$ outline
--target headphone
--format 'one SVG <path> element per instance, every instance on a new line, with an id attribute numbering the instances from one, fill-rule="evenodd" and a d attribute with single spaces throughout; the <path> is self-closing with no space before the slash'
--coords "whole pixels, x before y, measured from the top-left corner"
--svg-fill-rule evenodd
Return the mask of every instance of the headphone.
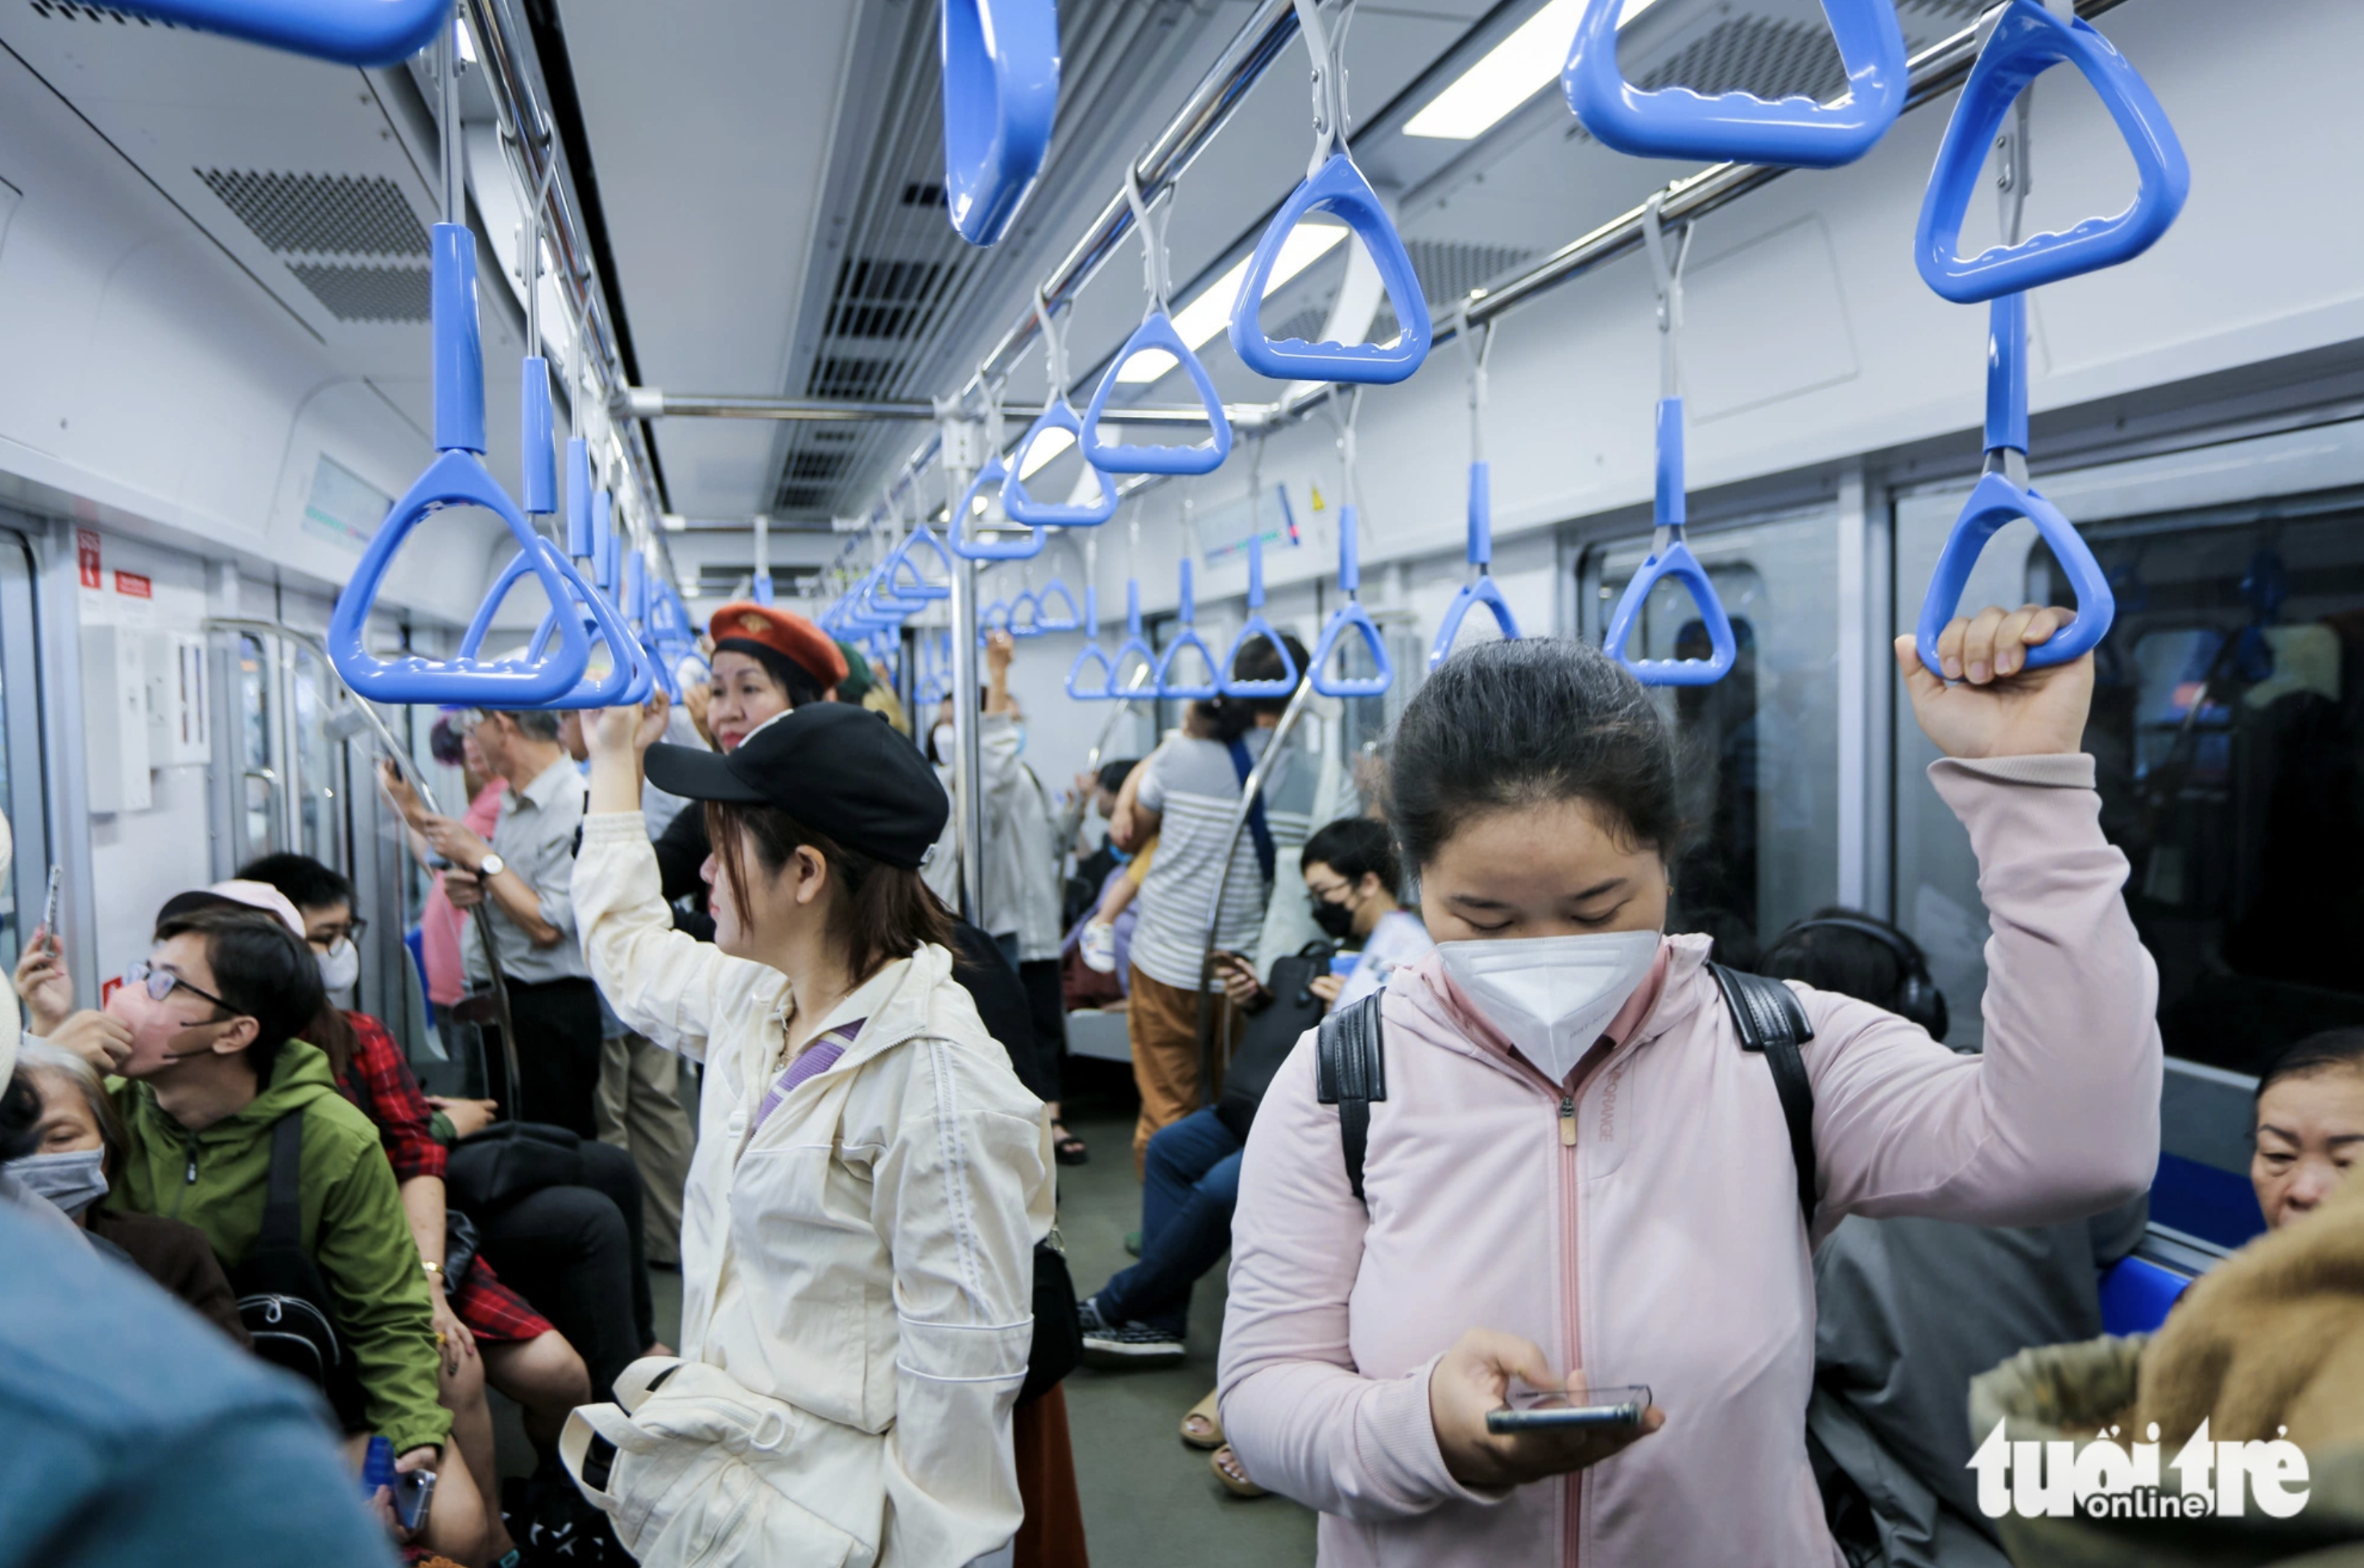
<path id="1" fill-rule="evenodd" d="M 1895 956 L 1901 974 L 1899 991 L 1890 1010 L 1924 1029 L 1935 1040 L 1944 1041 L 1950 1019 L 1944 996 L 1930 976 L 1924 952 L 1907 935 L 1883 923 L 1857 917 L 1830 916 L 1799 920 L 1781 934 L 1777 943 L 1816 929 L 1845 930 L 1877 941 Z"/>

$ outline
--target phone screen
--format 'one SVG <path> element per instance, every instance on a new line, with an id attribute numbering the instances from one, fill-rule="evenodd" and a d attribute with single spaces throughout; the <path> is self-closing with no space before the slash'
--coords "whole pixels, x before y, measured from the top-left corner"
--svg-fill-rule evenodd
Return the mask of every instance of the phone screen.
<path id="1" fill-rule="evenodd" d="M 53 862 L 50 869 L 44 902 L 41 929 L 46 941 L 53 951 L 59 948 L 57 924 L 61 890 L 61 866 Z"/>

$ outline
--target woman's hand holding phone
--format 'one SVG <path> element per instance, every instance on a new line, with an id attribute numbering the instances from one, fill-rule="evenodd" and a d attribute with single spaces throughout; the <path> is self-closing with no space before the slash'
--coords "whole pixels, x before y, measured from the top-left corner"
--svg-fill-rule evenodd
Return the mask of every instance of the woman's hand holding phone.
<path id="1" fill-rule="evenodd" d="M 1431 1420 L 1448 1472 L 1463 1485 L 1480 1487 L 1511 1486 L 1581 1470 L 1613 1455 L 1663 1427 L 1666 1417 L 1659 1407 L 1650 1405 L 1636 1426 L 1586 1426 L 1496 1434 L 1488 1429 L 1487 1415 L 1506 1404 L 1513 1378 L 1538 1388 L 1566 1387 L 1579 1403 L 1586 1385 L 1581 1370 L 1570 1372 L 1564 1381 L 1552 1373 L 1541 1350 L 1528 1340 L 1486 1329 L 1466 1332 L 1436 1364 L 1429 1381 Z"/>

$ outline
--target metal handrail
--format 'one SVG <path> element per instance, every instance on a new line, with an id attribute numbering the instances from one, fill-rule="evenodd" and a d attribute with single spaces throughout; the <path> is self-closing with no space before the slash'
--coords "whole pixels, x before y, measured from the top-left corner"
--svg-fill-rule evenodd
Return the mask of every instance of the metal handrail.
<path id="1" fill-rule="evenodd" d="M 1087 752 L 1083 772 L 1096 775 L 1108 742 L 1119 719 L 1130 713 L 1132 704 L 1142 695 L 1154 696 L 1154 693 L 1142 693 L 1140 689 L 1153 673 L 1147 666 L 1138 666 L 1125 691 L 1117 696 L 1098 734 Z M 1087 806 L 1087 795 L 1080 792 L 1065 817 L 1058 842 L 1063 856 L 1079 830 Z"/>
<path id="2" fill-rule="evenodd" d="M 1197 1036 L 1199 1056 L 1199 1089 L 1202 1106 L 1214 1104 L 1212 1011 L 1209 990 L 1225 895 L 1240 837 L 1272 771 L 1277 765 L 1285 744 L 1315 692 L 1310 678 L 1301 679 L 1282 712 L 1265 748 L 1244 781 L 1223 844 L 1216 883 L 1209 908 L 1197 1003 Z"/>

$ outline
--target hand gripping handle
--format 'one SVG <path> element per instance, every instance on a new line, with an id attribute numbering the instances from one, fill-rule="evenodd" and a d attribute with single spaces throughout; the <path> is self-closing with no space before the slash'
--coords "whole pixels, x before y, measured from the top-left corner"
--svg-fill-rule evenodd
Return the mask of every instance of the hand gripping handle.
<path id="1" fill-rule="evenodd" d="M 1645 685 L 1685 686 L 1712 684 L 1730 671 L 1736 657 L 1736 642 L 1730 621 L 1706 572 L 1678 533 L 1662 547 L 1653 550 L 1629 583 L 1614 612 L 1605 643 L 1607 651 Z M 1711 656 L 1708 660 L 1631 658 L 1625 651 L 1635 623 L 1654 584 L 1672 577 L 1689 592 L 1711 639 Z"/>
<path id="2" fill-rule="evenodd" d="M 1117 490 L 1105 474 L 1093 468 L 1101 500 L 1088 504 L 1052 504 L 1034 501 L 1020 475 L 1026 458 L 1037 438 L 1050 428 L 1063 429 L 1080 439 L 1084 426 L 1070 404 L 1063 395 L 1054 396 L 1016 445 L 1004 470 L 1001 493 L 1003 507 L 1011 520 L 1032 527 L 1091 528 L 1106 523 L 1117 512 Z"/>
<path id="3" fill-rule="evenodd" d="M 1233 306 L 1229 330 L 1233 350 L 1249 368 L 1266 378 L 1377 384 L 1399 384 L 1417 371 L 1429 351 L 1433 328 L 1430 312 L 1407 250 L 1375 192 L 1345 152 L 1335 152 L 1285 201 L 1261 237 Z M 1401 327 L 1394 345 L 1312 343 L 1292 339 L 1276 342 L 1265 337 L 1259 316 L 1267 284 L 1289 233 L 1304 217 L 1319 209 L 1339 216 L 1363 241 L 1378 272 Z"/>
<path id="4" fill-rule="evenodd" d="M 1195 630 L 1192 562 L 1187 558 L 1179 562 L 1178 632 L 1157 662 L 1152 683 L 1160 699 L 1177 700 L 1206 699 L 1220 696 L 1221 674 L 1216 664 L 1215 655 Z M 1177 658 L 1186 650 L 1195 651 L 1208 668 L 1207 680 L 1186 684 L 1172 679 L 1172 669 Z"/>
<path id="5" fill-rule="evenodd" d="M 975 500 L 990 484 L 1000 484 L 1009 477 L 1009 470 L 998 453 L 987 459 L 958 502 L 948 521 L 945 543 L 953 555 L 968 561 L 998 561 L 1029 559 L 1041 552 L 1046 538 L 1040 527 L 1032 528 L 1023 539 L 1000 544 L 969 538 L 968 527 Z"/>
<path id="6" fill-rule="evenodd" d="M 2000 473 L 1989 473 L 1978 483 L 1948 535 L 1932 575 L 1916 626 L 1916 646 L 1925 668 L 1943 676 L 1937 644 L 1939 636 L 1957 613 L 1976 562 L 1997 530 L 2023 517 L 2032 521 L 2069 579 L 2079 606 L 2073 620 L 2044 644 L 2028 650 L 2027 666 L 2041 669 L 2069 662 L 2091 651 L 2106 636 L 2114 615 L 2115 600 L 2109 580 L 2074 527 L 2057 508 L 2034 490 L 2022 488 Z"/>
<path id="7" fill-rule="evenodd" d="M 1222 662 L 1220 684 L 1222 696 L 1247 698 L 1291 696 L 1303 676 L 1280 633 L 1260 614 L 1265 599 L 1261 535 L 1251 534 L 1249 540 L 1249 569 L 1246 619 Z M 1242 680 L 1235 674 L 1243 651 L 1254 640 L 1260 638 L 1269 642 L 1278 653 L 1284 674 L 1272 680 Z"/>
<path id="8" fill-rule="evenodd" d="M 2010 0 L 1971 70 L 1944 135 L 1916 227 L 1914 258 L 1924 281 L 1941 296 L 1957 303 L 1979 303 L 2117 264 L 2140 255 L 2168 231 L 2190 194 L 2190 164 L 2161 105 L 2121 53 L 2082 19 L 2063 21 L 2034 0 Z M 2113 217 L 2087 218 L 2063 232 L 2047 231 L 1963 259 L 1957 254 L 1961 228 L 1971 200 L 1980 188 L 1980 168 L 2015 98 L 2044 71 L 2063 61 L 2073 65 L 2092 86 L 2121 132 L 2136 169 L 2139 188 L 2130 206 Z"/>
<path id="9" fill-rule="evenodd" d="M 1181 338 L 1163 306 L 1154 306 L 1115 357 L 1096 390 L 1082 422 L 1084 460 L 1104 473 L 1199 476 L 1215 471 L 1227 458 L 1232 447 L 1233 435 L 1219 395 L 1203 365 Z M 1153 350 L 1166 352 L 1177 361 L 1189 378 L 1207 414 L 1211 434 L 1207 441 L 1192 445 L 1102 443 L 1098 437 L 1102 419 L 1123 367 L 1139 353 Z"/>
<path id="10" fill-rule="evenodd" d="M 452 14 L 452 0 L 125 0 L 117 8 L 348 66 L 373 67 L 397 65 L 428 46 Z"/>
<path id="11" fill-rule="evenodd" d="M 1148 667 L 1154 679 L 1158 662 L 1157 652 L 1148 643 L 1143 636 L 1137 579 L 1127 579 L 1127 637 L 1110 659 L 1110 675 L 1105 694 L 1110 700 L 1131 694 L 1119 684 L 1119 675 L 1122 673 L 1128 658 L 1136 658 Z"/>
<path id="12" fill-rule="evenodd" d="M 945 193 L 952 225 L 965 241 L 983 247 L 998 242 L 1039 176 L 1052 134 L 1058 97 L 1060 56 L 1054 0 L 942 0 L 941 28 Z"/>
<path id="13" fill-rule="evenodd" d="M 1901 111 L 1908 89 L 1907 54 L 1892 0 L 1823 0 L 1823 10 L 1846 73 L 1850 91 L 1831 106 L 1800 95 L 1769 101 L 1738 91 L 1705 96 L 1678 85 L 1645 92 L 1625 81 L 1617 60 L 1617 28 L 1627 0 L 1589 0 L 1562 74 L 1563 91 L 1575 116 L 1600 143 L 1629 155 L 1823 169 L 1855 161 L 1875 145 Z"/>

